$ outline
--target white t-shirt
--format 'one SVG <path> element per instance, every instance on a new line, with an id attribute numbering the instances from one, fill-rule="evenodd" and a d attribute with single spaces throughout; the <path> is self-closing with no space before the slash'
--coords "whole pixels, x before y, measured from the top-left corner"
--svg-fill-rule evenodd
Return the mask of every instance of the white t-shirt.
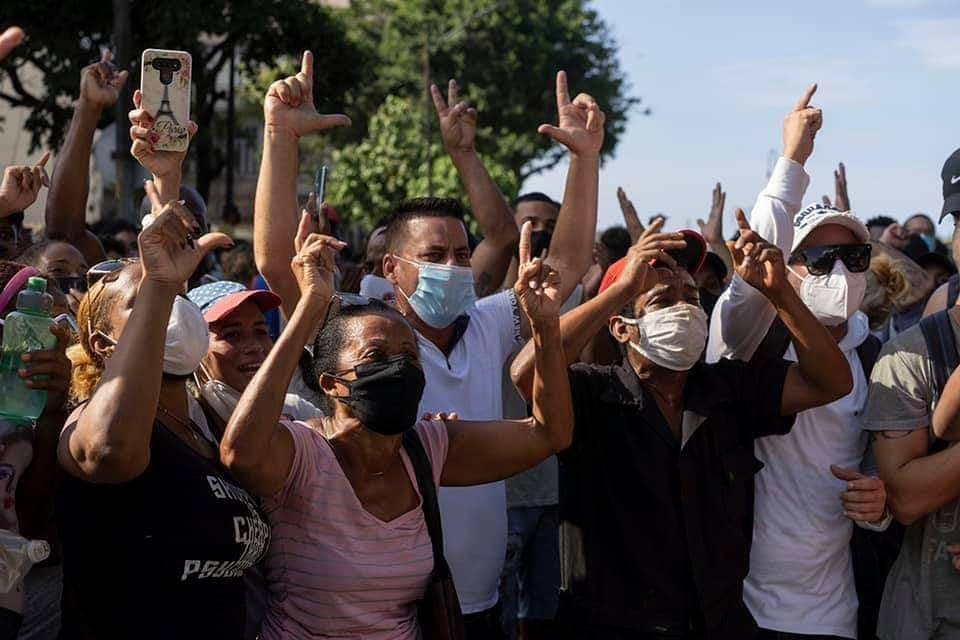
<path id="1" fill-rule="evenodd" d="M 868 385 L 856 349 L 869 335 L 868 321 L 862 313 L 858 312 L 848 322 L 848 332 L 838 345 L 849 363 L 854 382 L 852 392 L 833 403 L 798 413 L 792 430 L 786 435 L 761 438 L 755 441 L 755 454 L 765 465 L 755 478 L 755 513 L 749 573 L 744 585 L 744 600 L 760 627 L 789 633 L 856 638 L 858 602 L 849 548 L 854 524 L 844 516 L 840 496 L 846 484 L 831 474 L 830 464 L 860 470 L 869 439 L 861 424 L 860 414 L 866 402 Z M 797 361 L 792 345 L 784 358 Z"/>
<path id="2" fill-rule="evenodd" d="M 426 384 L 420 406 L 420 414 L 456 411 L 462 420 L 502 420 L 501 373 L 505 362 L 519 341 L 519 311 L 513 292 L 508 290 L 480 300 L 468 314 L 470 319 L 465 332 L 447 357 L 434 344 L 417 334 Z M 475 613 L 494 607 L 498 598 L 498 581 L 505 559 L 507 531 L 505 490 L 503 481 L 471 487 L 442 487 L 439 492 L 445 555 L 451 569 L 463 612 Z"/>

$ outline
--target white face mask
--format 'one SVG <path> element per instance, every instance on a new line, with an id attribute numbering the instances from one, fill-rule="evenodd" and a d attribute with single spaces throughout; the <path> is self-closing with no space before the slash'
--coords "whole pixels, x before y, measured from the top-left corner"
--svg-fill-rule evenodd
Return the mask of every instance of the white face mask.
<path id="1" fill-rule="evenodd" d="M 388 303 L 393 304 L 395 300 L 395 296 L 394 285 L 386 279 L 372 274 L 367 274 L 362 279 L 360 285 L 359 294 L 366 297 L 378 299 Z"/>
<path id="2" fill-rule="evenodd" d="M 214 379 L 210 379 L 200 387 L 200 393 L 202 397 L 224 422 L 229 421 L 230 417 L 238 404 L 242 394 L 222 381 Z"/>
<path id="3" fill-rule="evenodd" d="M 826 326 L 837 326 L 845 322 L 859 309 L 866 291 L 866 279 L 864 273 L 850 273 L 842 261 L 838 259 L 829 274 L 819 276 L 809 275 L 802 277 L 790 268 L 792 273 L 802 280 L 800 291 L 800 297 L 820 323 Z"/>
<path id="4" fill-rule="evenodd" d="M 167 329 L 164 349 L 163 366 L 163 373 L 178 376 L 189 375 L 197 369 L 209 348 L 209 332 L 207 323 L 200 308 L 194 303 L 182 296 L 177 296 L 174 301 Z"/>
<path id="5" fill-rule="evenodd" d="M 620 318 L 626 324 L 637 326 L 639 335 L 638 342 L 628 342 L 629 346 L 656 365 L 675 371 L 686 371 L 693 367 L 706 347 L 708 332 L 708 323 L 706 314 L 700 307 L 684 302 L 646 313 L 640 318 Z"/>

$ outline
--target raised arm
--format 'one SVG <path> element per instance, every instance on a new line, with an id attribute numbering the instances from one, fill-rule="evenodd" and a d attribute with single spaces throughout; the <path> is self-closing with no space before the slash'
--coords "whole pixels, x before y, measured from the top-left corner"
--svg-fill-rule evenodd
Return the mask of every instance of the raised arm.
<path id="1" fill-rule="evenodd" d="M 450 79 L 448 85 L 448 96 L 445 102 L 437 85 L 431 85 L 430 90 L 438 117 L 444 146 L 451 158 L 466 192 L 473 213 L 479 225 L 483 240 L 475 250 L 471 259 L 477 297 L 493 294 L 504 280 L 517 247 L 519 233 L 511 211 L 504 197 L 489 175 L 475 148 L 477 112 L 464 101 L 458 101 L 458 90 L 456 80 Z"/>
<path id="2" fill-rule="evenodd" d="M 48 237 L 70 243 L 79 249 L 89 264 L 93 265 L 103 260 L 105 256 L 100 240 L 86 227 L 86 208 L 89 190 L 89 166 L 94 134 L 104 109 L 113 107 L 128 76 L 128 71 L 119 72 L 111 62 L 112 54 L 105 48 L 100 61 L 87 66 L 81 72 L 80 92 L 74 110 L 68 131 L 54 170 L 45 212 L 46 233 Z"/>
<path id="3" fill-rule="evenodd" d="M 50 151 L 44 153 L 38 163 L 32 166 L 22 165 L 13 165 L 6 168 L 0 181 L 0 219 L 12 214 L 22 212 L 35 202 L 42 187 L 49 186 L 49 178 L 44 168 L 50 156 Z"/>
<path id="4" fill-rule="evenodd" d="M 733 264 L 723 233 L 723 214 L 726 198 L 726 193 L 722 191 L 721 185 L 718 181 L 712 193 L 712 205 L 706 221 L 701 219 L 697 220 L 701 233 L 711 249 L 725 264 L 728 274 L 734 274 Z"/>
<path id="5" fill-rule="evenodd" d="M 295 454 L 292 438 L 288 430 L 279 424 L 287 387 L 307 343 L 324 317 L 334 288 L 335 253 L 346 245 L 331 237 L 308 233 L 308 227 L 302 223 L 295 241 L 297 253 L 292 262 L 291 274 L 295 277 L 300 295 L 286 327 L 242 396 L 227 425 L 220 446 L 221 461 L 245 488 L 262 497 L 272 496 L 282 489 L 290 470 Z"/>
<path id="6" fill-rule="evenodd" d="M 645 229 L 633 204 L 622 187 L 618 187 L 617 192 L 617 196 L 623 219 L 632 244 L 636 243 Z"/>
<path id="7" fill-rule="evenodd" d="M 573 410 L 566 364 L 559 328 L 559 310 L 563 300 L 558 289 L 560 276 L 539 258 L 531 258 L 530 240 L 531 224 L 527 222 L 523 226 L 519 249 L 519 271 L 514 290 L 519 304 L 530 323 L 535 354 L 532 391 L 532 417 L 520 421 L 448 422 L 449 448 L 441 479 L 443 485 L 476 485 L 504 479 L 534 466 L 546 458 L 569 447 L 573 436 Z"/>
<path id="8" fill-rule="evenodd" d="M 766 187 L 759 195 L 750 217 L 750 225 L 757 234 L 778 248 L 786 256 L 791 252 L 793 239 L 793 218 L 799 210 L 809 179 L 802 166 L 813 152 L 814 138 L 822 123 L 821 109 L 808 105 L 816 89 L 815 83 L 809 87 L 784 120 L 783 134 L 784 140 L 783 155 L 777 162 Z M 713 311 L 707 353 L 707 362 L 715 362 L 721 358 L 749 360 L 764 339 L 777 313 L 765 296 L 734 274 L 728 288 L 720 297 Z"/>
<path id="9" fill-rule="evenodd" d="M 749 225 L 742 211 L 737 208 L 736 217 L 740 231 L 738 240 L 728 244 L 737 275 L 746 283 L 766 297 L 789 332 L 797 355 L 797 363 L 789 367 L 784 385 L 781 406 L 781 415 L 792 415 L 810 408 L 825 405 L 849 393 L 853 385 L 852 375 L 846 359 L 831 334 L 815 317 L 788 282 L 782 253 L 778 248 L 762 239 Z"/>
<path id="10" fill-rule="evenodd" d="M 652 287 L 657 283 L 656 271 L 649 264 L 657 258 L 671 263 L 671 258 L 662 252 L 685 247 L 685 243 L 680 233 L 660 233 L 664 221 L 660 219 L 655 221 L 642 233 L 638 242 L 631 247 L 626 257 L 626 263 L 620 277 L 603 292 L 560 317 L 560 329 L 566 365 L 576 362 L 583 349 L 597 333 L 606 329 L 610 317 L 618 314 L 626 304 Z M 523 347 L 511 366 L 511 376 L 514 383 L 528 401 L 532 396 L 534 378 L 535 346 L 531 340 Z"/>
<path id="11" fill-rule="evenodd" d="M 322 115 L 317 112 L 313 101 L 314 67 L 312 52 L 304 51 L 300 73 L 271 84 L 264 101 L 264 117 L 265 123 L 262 159 L 257 185 L 254 210 L 254 250 L 257 267 L 269 285 L 283 300 L 282 309 L 288 320 L 296 308 L 300 293 L 290 266 L 296 252 L 293 241 L 297 235 L 298 213 L 297 200 L 298 146 L 300 137 L 336 126 L 349 126 L 351 120 L 345 115 Z"/>
<path id="12" fill-rule="evenodd" d="M 562 276 L 559 290 L 562 300 L 566 300 L 591 265 L 597 221 L 599 166 L 599 155 L 603 144 L 605 115 L 591 95 L 580 93 L 571 103 L 565 71 L 559 71 L 556 80 L 556 93 L 559 122 L 557 127 L 546 124 L 540 125 L 538 131 L 566 147 L 571 153 L 563 200 L 553 235 L 547 259 L 548 264 Z"/>
<path id="13" fill-rule="evenodd" d="M 60 464 L 68 473 L 92 482 L 119 483 L 130 481 L 142 474 L 150 462 L 150 442 L 161 386 L 165 334 L 174 299 L 203 257 L 213 248 L 230 246 L 231 242 L 227 236 L 217 233 L 202 236 L 194 243 L 191 239 L 196 230 L 196 222 L 189 210 L 176 201 L 161 208 L 154 221 L 138 237 L 142 274 L 135 303 L 112 356 L 107 359 L 101 382 L 75 422 L 67 425 L 60 436 L 58 455 Z"/>

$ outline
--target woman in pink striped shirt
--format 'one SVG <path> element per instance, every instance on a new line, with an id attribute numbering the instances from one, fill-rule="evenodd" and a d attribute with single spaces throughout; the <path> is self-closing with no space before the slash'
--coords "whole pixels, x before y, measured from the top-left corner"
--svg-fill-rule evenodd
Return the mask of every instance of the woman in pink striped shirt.
<path id="1" fill-rule="evenodd" d="M 230 420 L 220 447 L 222 460 L 243 486 L 263 498 L 273 532 L 267 563 L 269 599 L 263 638 L 350 638 L 415 640 L 421 636 L 415 611 L 433 569 L 433 554 L 412 464 L 401 444 L 402 433 L 414 428 L 430 460 L 435 485 L 477 485 L 505 479 L 568 447 L 572 438 L 573 412 L 559 327 L 558 275 L 539 259 L 529 260 L 529 222 L 522 231 L 520 276 L 514 291 L 530 323 L 537 348 L 532 418 L 516 421 L 415 421 L 424 383 L 415 333 L 400 313 L 376 300 L 362 299 L 329 315 L 333 291 L 334 253 L 344 245 L 331 237 L 301 234 L 297 241 L 298 254 L 293 263 L 302 296 L 284 332 L 246 390 Z M 322 322 L 324 326 L 316 342 L 315 367 L 329 403 L 327 417 L 309 422 L 279 423 L 285 388 L 296 367 L 302 347 Z"/>

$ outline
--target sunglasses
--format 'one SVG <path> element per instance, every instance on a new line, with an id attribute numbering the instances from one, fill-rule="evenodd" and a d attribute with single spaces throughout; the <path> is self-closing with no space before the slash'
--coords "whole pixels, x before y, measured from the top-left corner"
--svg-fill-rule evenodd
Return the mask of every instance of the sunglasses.
<path id="1" fill-rule="evenodd" d="M 135 258 L 119 258 L 100 262 L 89 269 L 86 274 L 86 288 L 88 289 L 108 275 L 117 272 L 125 266 L 139 261 Z"/>
<path id="2" fill-rule="evenodd" d="M 832 270 L 836 261 L 840 259 L 850 273 L 863 273 L 869 268 L 871 255 L 871 244 L 851 244 L 849 245 L 822 245 L 796 251 L 791 258 L 791 262 L 795 264 L 803 264 L 811 275 L 818 276 L 829 274 Z"/>

